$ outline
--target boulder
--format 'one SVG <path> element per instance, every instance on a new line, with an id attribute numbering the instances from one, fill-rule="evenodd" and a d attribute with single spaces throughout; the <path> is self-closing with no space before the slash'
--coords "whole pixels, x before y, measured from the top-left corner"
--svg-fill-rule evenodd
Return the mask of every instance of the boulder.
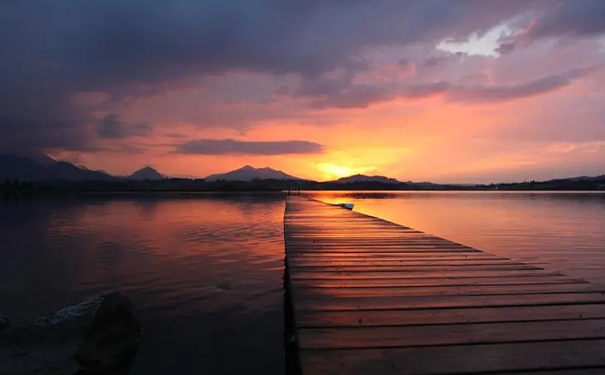
<path id="1" fill-rule="evenodd" d="M 0 330 L 1 330 L 12 327 L 9 319 L 5 317 L 1 317 L 0 315 Z"/>
<path id="2" fill-rule="evenodd" d="M 127 374 L 138 350 L 141 333 L 141 323 L 135 308 L 127 297 L 114 292 L 63 309 L 53 314 L 28 323 L 0 330 L 0 374 L 89 375 L 116 374 Z"/>

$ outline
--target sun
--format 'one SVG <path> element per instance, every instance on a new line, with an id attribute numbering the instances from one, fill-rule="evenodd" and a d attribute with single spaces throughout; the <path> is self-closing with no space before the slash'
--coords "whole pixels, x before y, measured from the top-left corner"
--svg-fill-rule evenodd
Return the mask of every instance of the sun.
<path id="1" fill-rule="evenodd" d="M 366 172 L 371 170 L 374 168 L 362 167 L 351 167 L 329 163 L 320 163 L 315 165 L 322 175 L 323 178 L 327 180 L 336 179 Z"/>

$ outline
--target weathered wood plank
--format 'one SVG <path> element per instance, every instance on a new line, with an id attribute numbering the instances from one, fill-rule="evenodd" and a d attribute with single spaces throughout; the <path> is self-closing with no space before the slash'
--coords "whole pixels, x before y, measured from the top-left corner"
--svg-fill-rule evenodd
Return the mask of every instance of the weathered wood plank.
<path id="1" fill-rule="evenodd" d="M 595 293 L 572 293 L 540 294 L 457 296 L 435 296 L 431 295 L 421 296 L 395 296 L 387 298 L 355 297 L 344 297 L 325 295 L 317 295 L 312 298 L 299 299 L 295 305 L 295 310 L 332 311 L 355 310 L 386 310 L 432 308 L 473 307 L 492 306 L 521 306 L 567 304 L 605 303 L 605 298 L 601 292 Z"/>
<path id="2" fill-rule="evenodd" d="M 582 319 L 574 320 L 490 323 L 435 325 L 392 327 L 369 327 L 300 329 L 298 336 L 300 349 L 345 349 L 411 347 L 446 345 L 459 345 L 537 341 L 567 340 L 572 339 L 605 339 L 605 319 Z"/>
<path id="3" fill-rule="evenodd" d="M 574 282 L 579 282 L 586 283 L 585 281 L 570 279 L 559 274 L 540 276 L 528 277 L 481 277 L 473 278 L 469 277 L 439 278 L 417 278 L 395 279 L 391 278 L 383 279 L 327 279 L 298 280 L 292 281 L 292 286 L 299 289 L 304 288 L 366 288 L 379 287 L 386 288 L 444 286 L 479 286 L 502 285 L 517 285 L 538 284 L 542 283 L 547 284 L 556 284 Z"/>
<path id="4" fill-rule="evenodd" d="M 300 252 L 313 253 L 322 253 L 327 251 L 337 253 L 361 253 L 366 254 L 374 252 L 381 253 L 401 253 L 399 254 L 414 253 L 436 254 L 443 253 L 459 253 L 464 254 L 477 253 L 480 251 L 464 247 L 452 245 L 436 246 L 420 246 L 416 245 L 412 246 L 374 246 L 370 245 L 364 246 L 358 245 L 360 246 L 340 247 L 342 246 L 326 247 L 302 247 L 292 246 L 291 250 Z"/>
<path id="5" fill-rule="evenodd" d="M 512 263 L 494 264 L 438 265 L 405 265 L 400 263 L 393 265 L 357 265 L 351 266 L 335 265 L 291 266 L 291 270 L 302 272 L 328 273 L 339 272 L 356 273 L 379 272 L 396 272 L 401 273 L 420 272 L 424 273 L 433 272 L 461 271 L 466 272 L 488 271 L 499 270 L 505 271 L 512 270 L 542 270 L 543 268 L 530 265 Z"/>
<path id="6" fill-rule="evenodd" d="M 436 259 L 430 259 L 426 260 L 420 259 L 408 260 L 403 257 L 400 259 L 379 259 L 355 258 L 342 260 L 333 258 L 315 259 L 309 259 L 305 257 L 294 257 L 289 260 L 290 267 L 294 268 L 309 267 L 332 267 L 336 266 L 349 267 L 356 267 L 360 266 L 364 267 L 375 266 L 407 266 L 426 267 L 431 266 L 466 267 L 490 265 L 526 265 L 523 263 L 512 262 L 506 259 L 488 259 L 484 258 L 476 259 L 454 258 Z"/>
<path id="7" fill-rule="evenodd" d="M 301 350 L 299 354 L 303 375 L 321 374 L 326 375 L 341 375 L 345 374 L 356 375 L 379 374 L 419 375 L 471 374 L 501 372 L 571 369 L 585 367 L 605 367 L 605 340 L 573 340 L 532 343 L 513 343 L 503 344 L 405 348 L 389 349 L 349 350 L 331 350 L 327 351 Z"/>
<path id="8" fill-rule="evenodd" d="M 605 304 L 570 304 L 566 305 L 510 306 L 435 309 L 364 311 L 298 311 L 297 316 L 297 324 L 299 328 L 343 327 L 398 326 L 416 325 L 447 324 L 490 322 L 530 321 L 576 319 L 605 318 Z"/>
<path id="9" fill-rule="evenodd" d="M 326 271 L 321 273 L 308 271 L 298 271 L 290 275 L 291 280 L 309 280 L 320 279 L 329 280 L 364 279 L 368 280 L 379 279 L 392 279 L 423 278 L 427 279 L 434 278 L 448 278 L 457 277 L 462 278 L 507 277 L 511 278 L 528 277 L 535 277 L 553 275 L 557 275 L 557 273 L 542 272 L 538 270 L 450 270 L 448 271 L 405 272 L 403 271 L 390 272 L 376 271 L 354 272 L 332 271 Z"/>
<path id="10" fill-rule="evenodd" d="M 398 261 L 403 260 L 409 262 L 417 261 L 421 262 L 436 261 L 466 261 L 511 260 L 503 257 L 498 257 L 479 252 L 465 254 L 463 253 L 450 254 L 438 253 L 434 254 L 412 253 L 406 253 L 405 254 L 373 252 L 364 254 L 362 253 L 353 253 L 331 252 L 328 251 L 322 252 L 309 253 L 290 250 L 288 255 L 289 261 L 294 262 L 307 260 L 312 261 L 332 260 L 339 261 L 373 261 L 388 260 Z"/>
<path id="11" fill-rule="evenodd" d="M 303 375 L 328 374 L 412 374 L 416 375 L 475 374 L 527 374 L 580 375 L 605 374 L 605 288 L 543 269 L 539 265 L 517 262 L 376 218 L 306 199 L 292 199 L 287 202 L 284 231 L 288 271 L 288 282 L 297 332 L 301 368 Z"/>
<path id="12" fill-rule="evenodd" d="M 553 283 L 534 284 L 492 285 L 468 285 L 462 286 L 458 285 L 442 286 L 393 287 L 333 288 L 318 290 L 314 288 L 293 288 L 294 292 L 300 298 L 306 299 L 324 295 L 330 297 L 349 297 L 390 298 L 400 296 L 452 296 L 475 295 L 509 295 L 532 294 L 573 293 L 596 292 L 602 292 L 603 288 L 587 283 L 572 282 L 568 283 L 552 284 Z"/>

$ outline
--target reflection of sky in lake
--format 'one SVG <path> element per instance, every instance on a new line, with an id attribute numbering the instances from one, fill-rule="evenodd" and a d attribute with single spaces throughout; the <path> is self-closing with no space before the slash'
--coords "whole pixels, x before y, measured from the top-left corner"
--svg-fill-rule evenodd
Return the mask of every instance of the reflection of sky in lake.
<path id="1" fill-rule="evenodd" d="M 120 290 L 129 296 L 140 310 L 145 326 L 141 349 L 132 373 L 143 374 L 169 372 L 223 374 L 257 370 L 269 374 L 282 374 L 284 365 L 282 345 L 283 318 L 282 314 L 283 236 L 283 199 L 278 195 L 228 197 L 210 195 L 202 197 L 181 199 L 113 198 L 12 200 L 0 202 L 0 237 L 4 240 L 0 255 L 0 298 L 3 314 L 21 320 L 45 314 L 108 290 Z M 235 352 L 239 360 L 232 361 Z"/>
<path id="2" fill-rule="evenodd" d="M 275 374 L 284 373 L 282 292 L 283 258 L 283 219 L 284 203 L 282 195 L 228 196 L 217 194 L 202 194 L 191 197 L 154 198 L 124 196 L 0 201 L 0 314 L 19 320 L 45 314 L 107 290 L 117 289 L 127 294 L 139 309 L 145 324 L 141 349 L 132 374 L 196 373 L 215 374 L 263 373 Z M 320 192 L 313 195 L 330 202 L 353 201 L 357 211 L 380 217 L 497 254 L 536 263 L 605 285 L 605 194 L 421 192 L 375 193 Z"/>

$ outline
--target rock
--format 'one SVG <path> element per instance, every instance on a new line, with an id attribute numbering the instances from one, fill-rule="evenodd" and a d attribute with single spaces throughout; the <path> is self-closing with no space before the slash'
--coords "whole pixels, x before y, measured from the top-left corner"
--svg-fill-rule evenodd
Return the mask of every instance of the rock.
<path id="1" fill-rule="evenodd" d="M 9 319 L 5 317 L 1 317 L 0 315 L 0 330 L 6 329 L 11 327 L 11 323 Z"/>
<path id="2" fill-rule="evenodd" d="M 105 297 L 96 311 L 95 316 L 82 344 L 73 357 L 82 369 L 82 374 L 98 374 L 116 370 L 130 364 L 137 353 L 141 331 L 141 323 L 134 308 L 129 299 L 118 293 L 111 293 Z"/>
<path id="3" fill-rule="evenodd" d="M 82 375 L 127 374 L 137 352 L 141 333 L 141 323 L 136 311 L 128 298 L 118 293 L 111 293 L 61 310 L 51 315 L 37 319 L 29 323 L 0 331 L 0 374 L 64 374 L 68 375 L 77 374 Z"/>

